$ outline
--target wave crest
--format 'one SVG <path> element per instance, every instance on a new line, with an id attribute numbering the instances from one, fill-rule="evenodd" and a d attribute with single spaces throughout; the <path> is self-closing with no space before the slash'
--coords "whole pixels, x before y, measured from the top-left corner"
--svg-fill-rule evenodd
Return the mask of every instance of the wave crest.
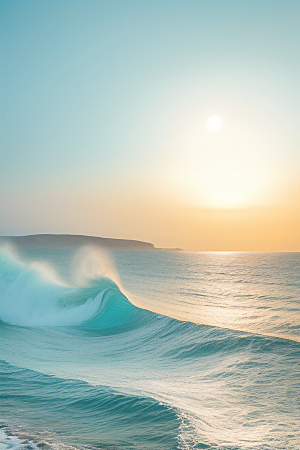
<path id="1" fill-rule="evenodd" d="M 132 314 L 136 312 L 137 308 L 131 304 L 121 291 L 118 285 L 110 278 L 103 276 L 99 276 L 99 270 L 95 268 L 95 261 L 90 263 L 94 269 L 91 273 L 83 273 L 80 282 L 86 287 L 78 287 L 70 286 L 62 282 L 50 265 L 39 262 L 25 264 L 15 257 L 11 251 L 6 249 L 0 252 L 0 269 L 1 273 L 0 284 L 0 320 L 12 325 L 33 327 L 46 326 L 82 326 L 100 329 L 120 326 L 132 321 Z M 108 273 L 107 266 L 104 273 Z M 85 265 L 85 270 L 90 266 Z"/>

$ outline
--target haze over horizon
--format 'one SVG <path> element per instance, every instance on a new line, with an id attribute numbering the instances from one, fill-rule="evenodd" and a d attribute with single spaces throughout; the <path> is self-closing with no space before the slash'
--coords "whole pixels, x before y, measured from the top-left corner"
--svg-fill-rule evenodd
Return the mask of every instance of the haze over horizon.
<path id="1" fill-rule="evenodd" d="M 300 3 L 292 0 L 212 0 L 112 1 L 78 0 L 68 1 L 2 0 L 0 4 L 1 22 L 1 198 L 1 235 L 24 235 L 42 233 L 77 234 L 147 241 L 158 247 L 179 247 L 185 250 L 210 251 L 300 251 L 299 102 L 299 21 Z"/>

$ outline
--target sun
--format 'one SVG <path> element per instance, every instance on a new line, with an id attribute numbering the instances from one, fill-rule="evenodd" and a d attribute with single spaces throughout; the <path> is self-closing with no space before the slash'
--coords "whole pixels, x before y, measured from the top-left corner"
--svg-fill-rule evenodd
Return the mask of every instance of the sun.
<path id="1" fill-rule="evenodd" d="M 208 120 L 207 122 L 207 126 L 209 130 L 214 131 L 218 130 L 221 127 L 222 123 L 221 119 L 217 116 L 211 116 Z"/>

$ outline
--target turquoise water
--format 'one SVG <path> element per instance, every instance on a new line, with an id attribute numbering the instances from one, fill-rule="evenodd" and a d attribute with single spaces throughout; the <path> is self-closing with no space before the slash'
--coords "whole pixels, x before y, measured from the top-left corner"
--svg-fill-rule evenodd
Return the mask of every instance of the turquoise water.
<path id="1" fill-rule="evenodd" d="M 1 249 L 0 313 L 1 337 L 1 415 L 0 446 L 7 449 L 66 448 L 121 450 L 154 449 L 161 450 L 211 448 L 237 450 L 299 449 L 300 435 L 299 378 L 300 345 L 299 340 L 299 253 L 219 253 L 115 252 L 111 254 L 95 249 L 87 248 L 79 251 L 53 250 L 27 250 L 18 254 L 10 249 Z"/>

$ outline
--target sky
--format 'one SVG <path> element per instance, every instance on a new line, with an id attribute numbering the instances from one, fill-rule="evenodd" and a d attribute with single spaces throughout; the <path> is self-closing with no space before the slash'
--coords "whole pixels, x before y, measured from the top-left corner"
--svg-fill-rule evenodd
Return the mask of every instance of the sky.
<path id="1" fill-rule="evenodd" d="M 40 233 L 69 233 L 151 241 L 156 247 L 179 247 L 189 251 L 300 251 L 300 153 L 299 148 L 300 86 L 300 2 L 296 0 L 0 0 L 1 32 L 1 75 L 0 82 L 1 116 L 0 195 L 1 235 L 20 235 Z M 217 130 L 210 130 L 207 124 L 212 115 L 218 117 L 221 124 Z"/>

